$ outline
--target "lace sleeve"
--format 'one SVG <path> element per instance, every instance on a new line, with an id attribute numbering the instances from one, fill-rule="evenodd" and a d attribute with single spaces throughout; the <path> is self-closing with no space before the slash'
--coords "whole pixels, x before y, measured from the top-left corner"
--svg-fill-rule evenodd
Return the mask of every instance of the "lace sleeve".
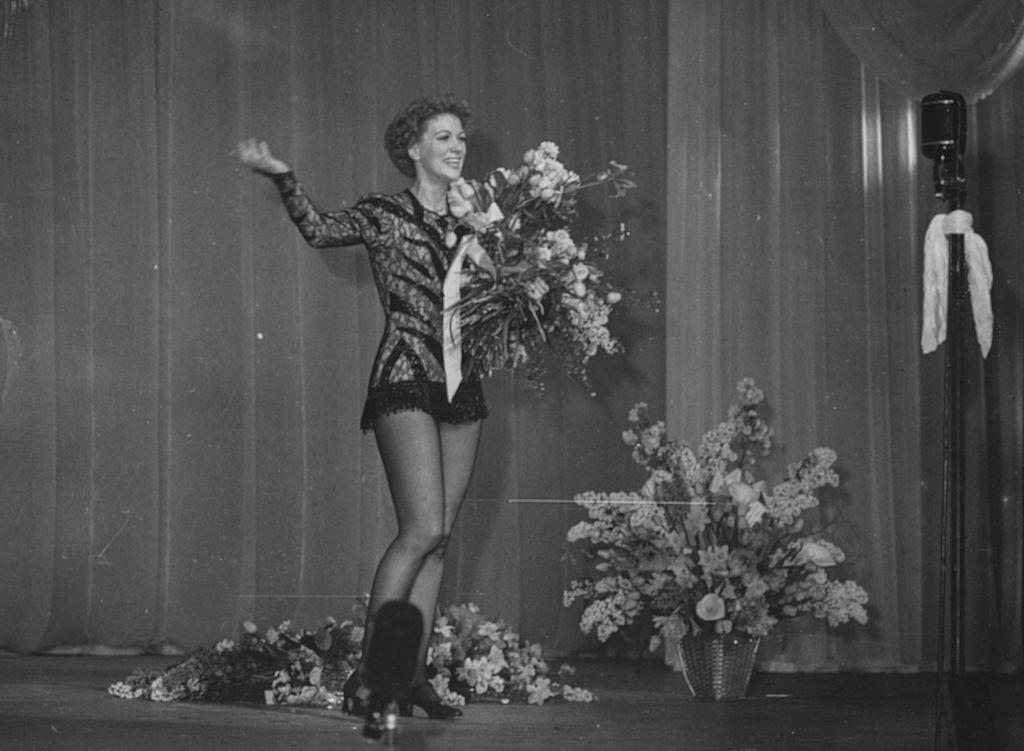
<path id="1" fill-rule="evenodd" d="M 307 243 L 314 248 L 323 248 L 361 244 L 371 244 L 374 232 L 372 223 L 368 222 L 366 216 L 356 208 L 330 212 L 322 212 L 314 205 L 292 172 L 270 175 L 279 191 L 288 214 Z"/>

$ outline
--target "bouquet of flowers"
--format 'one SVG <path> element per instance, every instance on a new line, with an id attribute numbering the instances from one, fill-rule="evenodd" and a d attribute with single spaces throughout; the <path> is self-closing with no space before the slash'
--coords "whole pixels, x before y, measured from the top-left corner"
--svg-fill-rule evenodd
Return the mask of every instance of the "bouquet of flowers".
<path id="1" fill-rule="evenodd" d="M 668 436 L 664 422 L 650 422 L 643 403 L 634 406 L 623 438 L 649 475 L 640 491 L 628 493 L 582 493 L 575 500 L 587 510 L 589 518 L 569 529 L 568 541 L 586 543 L 599 577 L 573 580 L 563 599 L 566 606 L 578 600 L 587 603 L 579 622 L 584 632 L 595 631 L 602 642 L 646 613 L 652 617 L 656 632 L 651 644 L 652 651 L 664 640 L 672 644 L 687 635 L 743 633 L 756 637 L 766 636 L 780 620 L 810 614 L 834 627 L 852 620 L 866 624 L 867 591 L 854 582 L 830 578 L 829 572 L 846 558 L 840 548 L 821 534 L 807 529 L 801 513 L 818 505 L 817 490 L 838 484 L 834 450 L 817 447 L 802 460 L 789 466 L 786 477 L 771 489 L 754 475 L 757 455 L 769 453 L 773 431 L 757 411 L 765 395 L 750 378 L 739 381 L 739 403 L 730 408 L 727 420 L 705 435 L 696 451 Z"/>
<path id="2" fill-rule="evenodd" d="M 320 629 L 296 629 L 289 620 L 261 632 L 253 622 L 245 621 L 239 641 L 224 639 L 213 648 L 199 648 L 163 671 L 139 671 L 107 688 L 109 693 L 120 698 L 159 701 L 257 701 L 278 704 L 331 707 L 341 705 L 343 683 L 360 662 L 365 620 L 360 616 L 340 623 L 329 617 Z M 518 699 L 539 705 L 548 700 L 593 701 L 591 692 L 563 683 L 573 668 L 563 665 L 557 671 L 550 668 L 539 645 L 524 641 L 505 624 L 485 619 L 474 604 L 452 606 L 436 620 L 428 657 L 430 680 L 441 697 L 452 705 L 461 705 L 475 698 Z"/>
<path id="3" fill-rule="evenodd" d="M 468 371 L 484 375 L 524 365 L 532 379 L 539 383 L 546 356 L 553 355 L 567 373 L 585 382 L 586 362 L 599 351 L 618 353 L 621 344 L 610 335 L 607 325 L 613 306 L 623 299 L 623 293 L 610 284 L 595 262 L 607 253 L 608 242 L 625 238 L 625 228 L 576 241 L 569 232 L 577 213 L 580 192 L 601 186 L 618 198 L 636 185 L 624 176 L 627 168 L 613 161 L 604 170 L 584 179 L 558 162 L 559 148 L 547 141 L 525 152 L 521 165 L 514 168 L 498 168 L 489 173 L 482 182 L 462 181 L 450 209 L 461 225 L 446 238 L 450 248 L 470 237 L 486 262 L 467 265 L 462 272 L 460 297 L 454 308 L 460 319 L 462 346 L 468 357 Z"/>

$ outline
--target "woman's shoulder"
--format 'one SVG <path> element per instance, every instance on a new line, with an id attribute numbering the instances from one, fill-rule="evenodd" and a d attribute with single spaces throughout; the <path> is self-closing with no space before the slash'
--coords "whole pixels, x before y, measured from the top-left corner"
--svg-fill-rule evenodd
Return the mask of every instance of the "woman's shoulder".
<path id="1" fill-rule="evenodd" d="M 357 210 L 367 215 L 375 217 L 377 221 L 389 224 L 405 224 L 410 223 L 417 224 L 423 221 L 423 209 L 408 189 L 397 193 L 386 193 L 378 192 L 368 193 L 362 196 L 356 205 Z"/>
<path id="2" fill-rule="evenodd" d="M 357 203 L 356 206 L 375 207 L 387 210 L 406 212 L 413 206 L 413 200 L 408 190 L 395 193 L 391 193 L 373 192 L 364 194 Z"/>

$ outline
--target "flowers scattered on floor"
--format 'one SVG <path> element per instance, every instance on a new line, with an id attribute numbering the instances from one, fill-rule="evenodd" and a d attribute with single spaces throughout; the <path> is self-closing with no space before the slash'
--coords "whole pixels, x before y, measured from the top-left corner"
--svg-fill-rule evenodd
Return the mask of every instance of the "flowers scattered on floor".
<path id="1" fill-rule="evenodd" d="M 529 703 L 540 705 L 551 699 L 560 699 L 572 702 L 590 702 L 596 697 L 589 691 L 565 682 L 575 673 L 572 667 L 563 664 L 555 670 L 545 658 L 540 645 L 522 640 L 517 633 L 500 621 L 486 620 L 474 604 L 450 606 L 435 623 L 433 640 L 427 662 L 436 670 L 432 683 L 438 694 L 451 704 L 460 705 L 473 698 L 524 699 Z"/>
<path id="2" fill-rule="evenodd" d="M 139 671 L 109 687 L 108 692 L 121 698 L 160 701 L 251 701 L 328 706 L 340 703 L 342 683 L 359 662 L 364 626 L 349 619 L 341 623 L 328 618 L 322 627 L 310 630 L 297 630 L 289 620 L 261 632 L 252 622 L 245 622 L 238 641 L 224 639 L 211 648 L 201 647 L 191 652 L 180 661 L 162 671 Z"/>
<path id="3" fill-rule="evenodd" d="M 651 615 L 656 631 L 652 651 L 664 640 L 672 643 L 687 635 L 743 633 L 758 637 L 768 635 L 779 621 L 809 614 L 833 627 L 852 621 L 866 624 L 868 593 L 852 580 L 840 581 L 829 576 L 846 559 L 843 551 L 820 531 L 807 530 L 802 513 L 820 504 L 816 492 L 826 486 L 838 486 L 834 450 L 818 447 L 788 469 L 787 476 L 772 488 L 755 476 L 756 456 L 770 452 L 773 431 L 757 411 L 765 396 L 751 378 L 738 384 L 739 403 L 730 408 L 727 419 L 705 435 L 696 451 L 669 436 L 664 422 L 649 420 L 645 404 L 637 404 L 629 414 L 630 428 L 622 434 L 636 461 L 648 470 L 648 478 L 639 492 L 586 492 L 575 498 L 590 517 L 568 530 L 568 541 L 585 545 L 598 576 L 574 580 L 564 596 L 564 605 L 585 602 L 580 627 L 603 641 L 644 614 Z"/>
<path id="4" fill-rule="evenodd" d="M 120 698 L 159 701 L 255 701 L 282 704 L 329 707 L 341 704 L 343 683 L 359 663 L 364 630 L 361 616 L 340 623 L 330 618 L 318 629 L 297 629 L 289 620 L 261 632 L 252 622 L 245 622 L 238 641 L 225 639 L 213 647 L 194 650 L 177 663 L 162 671 L 139 671 L 107 688 L 109 693 Z M 550 667 L 539 645 L 525 642 L 503 622 L 485 619 L 474 604 L 451 606 L 436 621 L 428 658 L 431 683 L 446 702 L 460 706 L 473 699 L 494 699 L 542 704 L 550 700 L 594 701 L 593 693 L 564 682 L 574 672 L 570 666 Z"/>
<path id="5" fill-rule="evenodd" d="M 478 262 L 463 267 L 460 299 L 454 307 L 460 318 L 462 347 L 470 370 L 483 375 L 523 367 L 533 382 L 542 388 L 545 365 L 553 359 L 557 368 L 586 383 L 587 362 L 600 351 L 614 355 L 622 346 L 611 334 L 607 326 L 613 307 L 623 300 L 624 292 L 610 284 L 597 262 L 609 254 L 609 245 L 628 236 L 623 225 L 617 231 L 592 235 L 578 241 L 569 232 L 578 212 L 577 200 L 581 191 L 604 186 L 612 197 L 623 196 L 636 185 L 624 176 L 628 168 L 613 161 L 603 170 L 584 179 L 561 164 L 557 144 L 544 142 L 526 151 L 519 166 L 492 170 L 482 182 L 464 181 L 459 186 L 459 194 L 449 207 L 462 224 L 447 239 L 448 245 L 471 241 L 476 252 L 469 255 Z"/>

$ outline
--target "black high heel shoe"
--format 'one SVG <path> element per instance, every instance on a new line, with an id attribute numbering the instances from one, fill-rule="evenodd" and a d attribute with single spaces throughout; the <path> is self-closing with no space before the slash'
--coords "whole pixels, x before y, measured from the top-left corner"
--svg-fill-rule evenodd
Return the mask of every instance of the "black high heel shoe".
<path id="1" fill-rule="evenodd" d="M 409 717 L 413 715 L 413 708 L 418 706 L 425 712 L 430 719 L 455 720 L 462 716 L 462 712 L 456 707 L 444 703 L 429 682 L 424 681 L 411 687 L 406 697 L 397 704 L 401 716 Z"/>

